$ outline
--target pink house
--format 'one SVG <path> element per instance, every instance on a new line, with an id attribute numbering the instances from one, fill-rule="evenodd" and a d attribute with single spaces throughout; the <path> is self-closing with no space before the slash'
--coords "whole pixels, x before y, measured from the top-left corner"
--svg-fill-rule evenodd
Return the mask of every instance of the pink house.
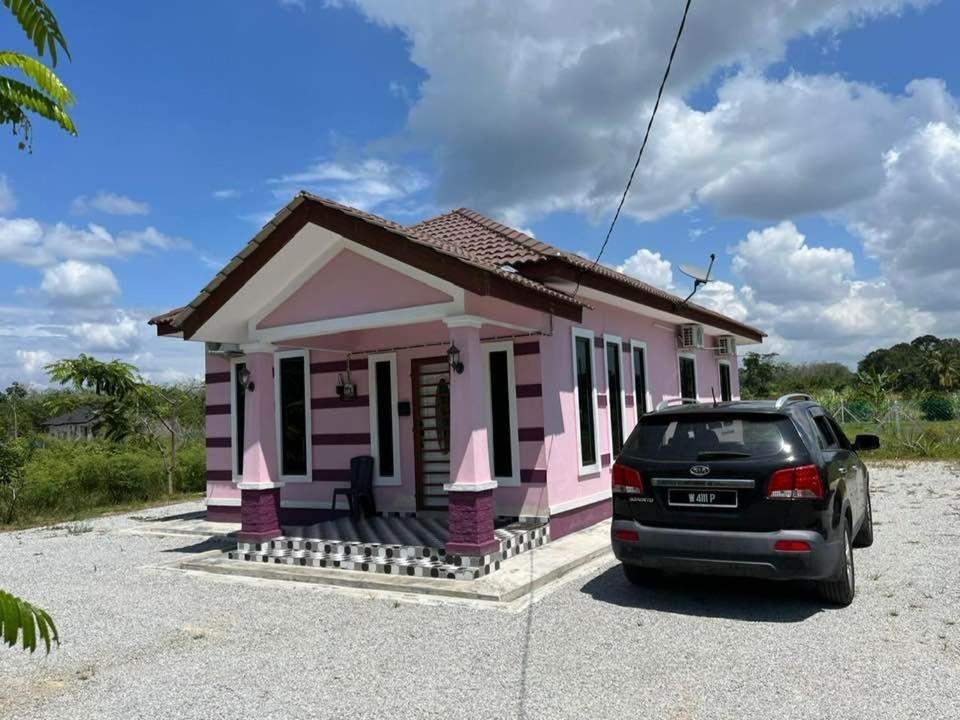
<path id="1" fill-rule="evenodd" d="M 761 331 L 573 255 L 463 208 L 408 227 L 303 192 L 275 216 L 188 305 L 150 320 L 160 335 L 206 343 L 207 417 L 207 503 L 209 520 L 241 521 L 241 549 L 261 546 L 291 535 L 284 526 L 307 526 L 331 517 L 335 489 L 349 486 L 351 457 L 374 457 L 373 486 L 377 512 L 441 519 L 437 532 L 449 558 L 484 557 L 498 550 L 497 518 L 511 518 L 546 527 L 555 539 L 610 515 L 610 467 L 638 415 L 673 397 L 736 399 L 739 393 L 735 345 L 762 341 Z"/>

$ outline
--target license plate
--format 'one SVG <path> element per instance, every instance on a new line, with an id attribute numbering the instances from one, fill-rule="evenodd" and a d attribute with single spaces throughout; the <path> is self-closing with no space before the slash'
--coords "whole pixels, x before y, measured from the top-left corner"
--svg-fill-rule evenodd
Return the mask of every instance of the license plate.
<path id="1" fill-rule="evenodd" d="M 685 507 L 737 508 L 738 504 L 737 490 L 696 489 L 670 489 L 668 493 L 668 504 L 672 506 Z"/>

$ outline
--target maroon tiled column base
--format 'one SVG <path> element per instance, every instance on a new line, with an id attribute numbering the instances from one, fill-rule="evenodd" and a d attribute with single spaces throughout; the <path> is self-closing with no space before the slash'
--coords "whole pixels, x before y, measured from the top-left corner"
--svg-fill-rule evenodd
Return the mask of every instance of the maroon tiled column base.
<path id="1" fill-rule="evenodd" d="M 280 488 L 274 488 L 261 490 L 241 489 L 241 530 L 238 534 L 239 541 L 259 543 L 282 535 L 280 524 Z"/>
<path id="2" fill-rule="evenodd" d="M 493 489 L 476 492 L 450 492 L 448 517 L 449 529 L 449 539 L 446 549 L 448 554 L 473 556 L 491 553 L 499 549 L 499 544 L 494 534 L 494 512 Z"/>

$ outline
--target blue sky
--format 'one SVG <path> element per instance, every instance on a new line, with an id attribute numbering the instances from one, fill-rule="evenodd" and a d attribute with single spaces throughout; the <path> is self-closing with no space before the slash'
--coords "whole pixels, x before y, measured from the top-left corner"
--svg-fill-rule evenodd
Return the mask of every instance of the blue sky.
<path id="1" fill-rule="evenodd" d="M 74 56 L 57 69 L 76 96 L 77 139 L 37 120 L 32 155 L 18 150 L 10 137 L 0 149 L 0 385 L 17 378 L 42 383 L 42 362 L 83 351 L 135 361 L 154 378 L 170 380 L 200 372 L 201 354 L 195 345 L 151 338 L 143 319 L 189 300 L 299 186 L 336 197 L 404 223 L 460 205 L 471 206 L 572 251 L 596 253 L 635 152 L 680 11 L 668 3 L 606 4 L 587 14 L 550 12 L 549 3 L 492 5 L 271 0 L 160 4 L 101 2 L 91 7 L 51 0 Z M 951 29 L 960 26 L 958 3 L 874 0 L 834 3 L 812 0 L 801 9 L 779 12 L 777 3 L 695 2 L 672 83 L 627 208 L 603 261 L 666 287 L 687 290 L 675 267 L 718 253 L 718 282 L 702 300 L 771 332 L 769 347 L 797 360 L 834 359 L 852 363 L 868 349 L 926 332 L 957 334 L 960 306 L 947 290 L 960 275 L 960 250 L 950 255 L 960 218 L 936 198 L 960 173 L 960 135 L 954 96 L 960 82 Z M 0 20 L 0 47 L 30 50 L 13 20 Z"/>

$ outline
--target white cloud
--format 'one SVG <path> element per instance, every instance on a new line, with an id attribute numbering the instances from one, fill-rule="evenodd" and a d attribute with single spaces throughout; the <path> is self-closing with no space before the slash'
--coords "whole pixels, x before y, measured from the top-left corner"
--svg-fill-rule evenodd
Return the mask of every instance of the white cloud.
<path id="1" fill-rule="evenodd" d="M 215 190 L 212 194 L 215 199 L 228 199 L 236 197 L 239 193 L 238 189 L 230 188 Z"/>
<path id="2" fill-rule="evenodd" d="M 758 294 L 768 301 L 778 303 L 801 300 L 826 301 L 838 299 L 847 293 L 848 280 L 854 269 L 854 257 L 848 250 L 839 248 L 809 247 L 805 238 L 791 221 L 785 221 L 776 226 L 768 227 L 760 231 L 750 231 L 745 239 L 736 246 L 732 266 Z"/>
<path id="3" fill-rule="evenodd" d="M 44 272 L 41 289 L 54 304 L 73 304 L 83 306 L 108 304 L 120 291 L 120 286 L 113 272 L 104 265 L 73 260 L 69 260 L 47 268 Z"/>
<path id="4" fill-rule="evenodd" d="M 35 377 L 39 375 L 45 374 L 45 366 L 55 361 L 54 356 L 49 352 L 45 350 L 21 350 L 17 349 L 16 355 L 21 365 L 23 372 L 30 377 Z"/>
<path id="5" fill-rule="evenodd" d="M 71 329 L 71 335 L 77 347 L 83 350 L 120 353 L 132 353 L 141 347 L 142 336 L 146 331 L 146 327 L 141 327 L 142 322 L 122 311 L 117 311 L 115 318 L 111 321 L 105 322 L 81 322 Z"/>
<path id="6" fill-rule="evenodd" d="M 0 173 L 0 214 L 6 214 L 12 212 L 16 206 L 16 198 L 6 176 Z"/>
<path id="7" fill-rule="evenodd" d="M 113 234 L 101 225 L 91 223 L 84 228 L 74 226 L 59 222 L 53 225 L 44 225 L 33 218 L 17 218 L 9 219 L 0 217 L 0 261 L 5 260 L 31 265 L 48 265 L 60 259 L 76 259 L 89 260 L 101 258 L 119 258 L 155 250 L 187 249 L 192 246 L 187 240 L 165 234 L 151 226 L 142 230 L 128 231 Z"/>
<path id="8" fill-rule="evenodd" d="M 663 258 L 659 252 L 654 252 L 645 248 L 640 248 L 622 264 L 615 268 L 619 272 L 624 273 L 656 287 L 666 290 L 672 290 L 674 286 L 672 269 L 669 261 Z"/>
<path id="9" fill-rule="evenodd" d="M 890 284 L 898 293 L 921 308 L 940 313 L 950 320 L 940 325 L 943 333 L 960 332 L 960 238 L 960 203 L 957 198 L 960 181 L 960 120 L 951 125 L 941 122 L 929 123 L 918 128 L 884 155 L 884 184 L 877 194 L 857 204 L 849 211 L 850 229 L 863 240 L 866 251 L 880 260 Z"/>
<path id="10" fill-rule="evenodd" d="M 34 306 L 0 306 L 0 389 L 13 381 L 46 383 L 47 377 L 39 368 L 48 361 L 77 356 L 81 351 L 104 360 L 119 358 L 136 365 L 145 377 L 158 382 L 170 382 L 204 376 L 204 358 L 202 345 L 156 336 L 155 329 L 147 325 L 147 319 L 165 308 L 141 309 L 62 306 L 53 307 L 39 304 Z"/>
<path id="11" fill-rule="evenodd" d="M 275 186 L 274 194 L 279 199 L 287 201 L 299 190 L 304 189 L 356 208 L 371 211 L 384 203 L 401 201 L 425 189 L 429 184 L 426 175 L 416 170 L 376 158 L 370 158 L 356 162 L 317 161 L 304 170 L 271 179 L 269 183 Z"/>
<path id="12" fill-rule="evenodd" d="M 640 141 L 680 15 L 677 4 L 646 0 L 629 3 L 571 3 L 554 0 L 508 3 L 447 3 L 356 0 L 354 4 L 371 20 L 402 31 L 410 43 L 410 59 L 427 74 L 409 111 L 403 141 L 428 151 L 437 163 L 436 193 L 439 206 L 470 205 L 514 224 L 560 209 L 604 214 L 619 195 Z M 746 187 L 761 170 L 776 171 L 778 181 L 755 204 L 768 217 L 778 217 L 775 202 L 811 203 L 859 192 L 873 180 L 870 172 L 848 171 L 834 194 L 823 190 L 824 183 L 808 183 L 796 200 L 775 191 L 791 187 L 790 158 L 811 156 L 796 172 L 845 170 L 848 159 L 862 159 L 876 149 L 872 143 L 904 118 L 871 118 L 898 103 L 865 86 L 827 79 L 804 95 L 803 79 L 766 83 L 758 72 L 783 56 L 788 41 L 800 35 L 838 31 L 876 16 L 927 3 L 892 0 L 810 0 L 787 3 L 758 3 L 753 0 L 732 0 L 700 4 L 690 15 L 670 79 L 670 85 L 627 210 L 636 217 L 657 216 L 688 205 L 702 189 L 716 203 L 749 203 Z M 706 113 L 694 111 L 678 98 L 709 80 L 722 68 L 745 68 L 722 85 L 719 105 Z"/>
<path id="13" fill-rule="evenodd" d="M 72 211 L 77 214 L 83 214 L 93 211 L 114 215 L 146 215 L 151 211 L 148 203 L 135 200 L 127 196 L 109 192 L 101 191 L 91 198 L 81 195 L 75 198 L 72 203 Z"/>

